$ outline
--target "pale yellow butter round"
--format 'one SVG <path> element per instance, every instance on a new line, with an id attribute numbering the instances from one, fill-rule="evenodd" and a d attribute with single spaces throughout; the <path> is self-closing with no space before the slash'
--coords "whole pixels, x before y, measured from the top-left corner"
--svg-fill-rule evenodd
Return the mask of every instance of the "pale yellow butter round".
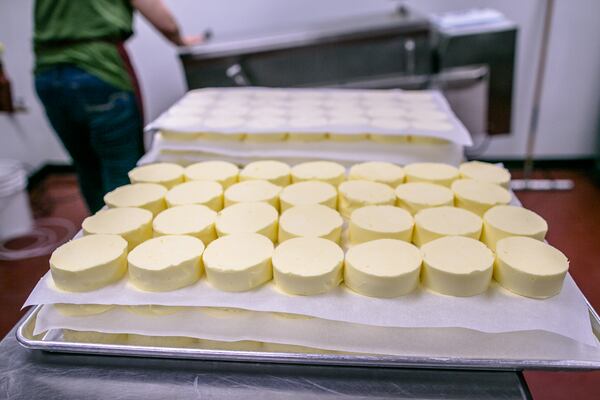
<path id="1" fill-rule="evenodd" d="M 206 181 L 205 180 L 218 182 L 225 189 L 238 181 L 239 168 L 233 163 L 222 161 L 206 161 L 198 163 L 192 164 L 186 167 L 184 171 L 185 180 L 188 181 L 197 181 L 195 180 Z"/>
<path id="2" fill-rule="evenodd" d="M 137 167 L 133 169 L 128 173 L 131 183 L 153 183 L 160 184 L 168 188 L 168 189 L 184 181 L 184 169 L 180 165 L 171 163 L 156 163 L 152 164 L 149 164 Z"/>
<path id="3" fill-rule="evenodd" d="M 241 171 L 239 175 L 239 181 L 254 180 L 265 180 L 270 182 L 275 185 L 282 186 L 287 186 L 290 182 L 290 166 L 280 161 L 270 160 L 262 160 L 248 163 Z"/>
<path id="4" fill-rule="evenodd" d="M 224 191 L 224 204 L 226 208 L 234 204 L 249 202 L 264 202 L 269 204 L 279 210 L 279 195 L 282 189 L 281 187 L 265 180 L 248 180 L 234 184 Z"/>
<path id="5" fill-rule="evenodd" d="M 350 169 L 348 178 L 351 180 L 367 180 L 386 184 L 394 188 L 404 182 L 405 175 L 402 167 L 388 162 L 383 162 L 373 161 L 353 165 Z"/>
<path id="6" fill-rule="evenodd" d="M 306 237 L 300 237 L 287 240 L 276 248 L 272 258 L 274 279 L 276 286 L 286 293 L 298 295 L 315 295 L 329 291 L 338 286 L 342 279 L 342 269 L 344 254 L 341 248 L 332 241 L 320 238 Z"/>
<path id="7" fill-rule="evenodd" d="M 491 207 L 484 215 L 483 218 L 484 225 L 481 240 L 493 250 L 495 250 L 497 242 L 505 237 L 516 236 L 525 236 L 542 241 L 544 240 L 548 229 L 547 223 L 541 216 L 530 210 L 518 206 L 502 205 Z"/>
<path id="8" fill-rule="evenodd" d="M 459 170 L 461 177 L 499 185 L 507 189 L 509 188 L 511 176 L 508 170 L 499 166 L 489 163 L 478 161 L 471 161 L 469 162 L 463 163 L 459 166 Z"/>
<path id="9" fill-rule="evenodd" d="M 413 241 L 417 246 L 421 246 L 433 240 L 446 236 L 464 236 L 478 240 L 481 235 L 483 222 L 481 218 L 472 212 L 459 208 L 447 206 L 438 207 L 421 210 L 415 216 L 415 228 L 413 236 Z"/>
<path id="10" fill-rule="evenodd" d="M 382 206 L 367 206 L 357 209 L 351 214 L 349 228 L 349 237 L 351 243 L 356 244 L 384 238 L 402 240 L 410 243 L 412 239 L 414 220 L 408 211 L 398 207 L 387 205 Z"/>
<path id="11" fill-rule="evenodd" d="M 191 285 L 198 281 L 203 272 L 201 257 L 204 250 L 204 245 L 201 240 L 191 236 L 179 235 L 168 235 L 151 239 L 139 245 L 128 255 L 129 275 L 129 280 L 138 288 L 145 291 L 170 291 Z"/>
<path id="12" fill-rule="evenodd" d="M 235 233 L 259 233 L 269 238 L 272 242 L 276 242 L 277 238 L 278 214 L 277 210 L 272 206 L 266 203 L 260 202 L 249 202 L 235 204 L 224 209 L 218 213 L 215 225 L 219 237 Z"/>
<path id="13" fill-rule="evenodd" d="M 128 269 L 126 261 L 128 242 L 118 235 L 98 234 L 85 236 L 81 238 L 72 240 L 58 247 L 52 254 L 49 261 L 52 277 L 56 286 L 60 289 L 73 292 L 82 292 L 95 290 L 115 282 L 122 278 Z"/>
<path id="14" fill-rule="evenodd" d="M 444 186 L 449 187 L 453 181 L 459 178 L 459 172 L 457 168 L 447 164 L 427 162 L 422 163 L 415 163 L 409 164 L 404 167 L 404 171 L 406 175 L 406 182 L 425 182 L 437 184 Z"/>
<path id="15" fill-rule="evenodd" d="M 199 239 L 206 245 L 216 239 L 215 221 L 217 213 L 213 210 L 205 206 L 196 204 L 192 205 L 185 205 L 169 208 L 156 216 L 152 224 L 155 237 L 167 235 L 187 235 L 195 237 Z"/>
<path id="16" fill-rule="evenodd" d="M 279 195 L 281 211 L 284 211 L 294 206 L 314 204 L 320 204 L 331 208 L 335 210 L 337 207 L 337 201 L 338 195 L 337 190 L 333 185 L 319 181 L 305 181 L 292 184 L 282 189 Z"/>
<path id="17" fill-rule="evenodd" d="M 423 285 L 436 292 L 453 296 L 471 296 L 479 294 L 487 290 L 491 281 L 493 269 L 494 257 L 493 252 L 482 243 L 474 239 L 460 236 L 446 236 L 432 241 L 422 246 L 421 250 L 423 258 L 422 281 Z"/>
<path id="18" fill-rule="evenodd" d="M 557 249 L 541 241 L 527 237 L 517 236 L 502 239 L 497 242 L 496 249 L 496 261 L 494 271 L 494 277 L 502 286 L 519 295 L 535 298 L 546 298 L 554 296 L 560 292 L 569 266 L 569 261 L 565 255 Z"/>
<path id="19" fill-rule="evenodd" d="M 215 211 L 220 211 L 223 207 L 223 189 L 220 183 L 213 181 L 190 181 L 175 186 L 167 192 L 165 199 L 168 207 L 196 204 L 206 206 Z"/>
<path id="20" fill-rule="evenodd" d="M 132 346 L 155 347 L 171 347 L 175 348 L 186 347 L 195 347 L 198 340 L 192 337 L 174 336 L 155 336 L 135 334 L 129 333 L 127 339 L 127 343 Z"/>
<path id="21" fill-rule="evenodd" d="M 108 193 L 104 197 L 104 201 L 107 206 L 112 208 L 129 207 L 136 207 L 145 209 L 151 212 L 154 216 L 166 208 L 165 196 L 168 191 L 164 186 L 152 183 L 139 183 L 121 186 Z"/>
<path id="22" fill-rule="evenodd" d="M 369 139 L 369 137 L 368 133 L 345 134 L 343 134 L 329 133 L 328 137 L 331 141 L 338 142 L 354 142 L 365 141 Z"/>
<path id="23" fill-rule="evenodd" d="M 338 243 L 340 242 L 343 219 L 337 211 L 329 207 L 318 204 L 310 204 L 292 207 L 283 212 L 279 220 L 279 228 L 278 239 L 280 243 L 295 237 L 318 237 L 330 240 Z"/>
<path id="24" fill-rule="evenodd" d="M 312 161 L 310 162 L 300 163 L 291 168 L 291 172 L 292 182 L 294 183 L 313 180 L 325 182 L 334 185 L 332 186 L 337 186 L 345 180 L 345 168 L 340 164 L 329 161 Z"/>
<path id="25" fill-rule="evenodd" d="M 114 308 L 114 305 L 96 304 L 77 304 L 57 303 L 53 305 L 56 310 L 61 314 L 67 316 L 73 316 L 77 317 L 82 316 L 97 315 L 108 311 Z"/>
<path id="26" fill-rule="evenodd" d="M 463 208 L 481 216 L 489 209 L 496 205 L 503 205 L 508 204 L 511 200 L 511 194 L 507 190 L 500 186 L 482 181 L 478 181 L 471 179 L 459 179 L 452 183 L 451 188 L 455 196 L 455 205 L 460 208 Z"/>
<path id="27" fill-rule="evenodd" d="M 358 208 L 370 205 L 394 205 L 396 198 L 394 191 L 387 185 L 381 183 L 363 180 L 352 180 L 341 183 L 339 187 L 339 212 L 346 218 L 350 218 L 352 212 Z"/>
<path id="28" fill-rule="evenodd" d="M 272 241 L 262 235 L 254 233 L 239 233 L 221 237 L 210 244 L 204 252 L 203 259 L 208 281 L 215 287 L 223 291 L 236 292 L 251 290 L 272 279 L 272 272 L 271 259 L 274 249 Z"/>
<path id="29" fill-rule="evenodd" d="M 454 202 L 453 192 L 448 188 L 440 185 L 422 182 L 415 182 L 399 185 L 395 190 L 397 200 L 396 205 L 408 211 L 413 215 L 422 209 L 441 206 L 452 206 Z"/>
<path id="30" fill-rule="evenodd" d="M 123 237 L 128 243 L 128 250 L 132 249 L 139 244 L 152 237 L 152 222 L 153 216 L 151 212 L 145 209 L 139 208 L 125 207 L 123 208 L 117 208 L 101 210 L 94 215 L 86 218 L 82 224 L 82 228 L 85 235 L 96 234 L 114 234 Z"/>
<path id="31" fill-rule="evenodd" d="M 93 331 L 79 331 L 68 329 L 62 329 L 63 339 L 67 342 L 92 343 L 107 344 L 126 344 L 127 342 L 128 335 L 123 333 L 109 333 Z"/>
<path id="32" fill-rule="evenodd" d="M 373 297 L 389 298 L 401 296 L 411 292 L 416 288 L 419 282 L 419 276 L 422 260 L 421 254 L 418 248 L 411 244 L 404 241 L 392 239 L 379 239 L 357 245 L 348 250 L 345 258 L 344 279 L 345 284 L 354 291 L 363 295 Z"/>

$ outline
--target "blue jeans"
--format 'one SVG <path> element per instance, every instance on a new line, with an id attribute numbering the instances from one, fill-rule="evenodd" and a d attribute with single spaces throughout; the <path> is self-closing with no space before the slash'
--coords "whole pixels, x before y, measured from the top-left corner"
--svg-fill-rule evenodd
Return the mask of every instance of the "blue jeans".
<path id="1" fill-rule="evenodd" d="M 91 212 L 97 211 L 104 205 L 103 198 L 104 194 L 119 186 L 129 183 L 127 172 L 135 166 L 137 161 L 143 154 L 143 131 L 141 115 L 133 92 L 121 90 L 78 68 L 68 65 L 60 65 L 36 74 L 35 80 L 36 91 L 45 108 L 48 119 L 73 160 L 82 194 Z"/>

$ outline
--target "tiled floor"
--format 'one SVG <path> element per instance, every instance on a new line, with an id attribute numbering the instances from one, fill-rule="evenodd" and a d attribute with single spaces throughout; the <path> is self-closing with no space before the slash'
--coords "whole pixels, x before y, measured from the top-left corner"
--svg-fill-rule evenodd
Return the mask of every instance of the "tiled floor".
<path id="1" fill-rule="evenodd" d="M 575 190 L 567 192 L 522 192 L 517 194 L 525 206 L 541 214 L 549 223 L 550 228 L 548 236 L 549 242 L 564 251 L 571 261 L 571 273 L 581 289 L 596 309 L 600 311 L 600 266 L 597 262 L 600 257 L 600 187 L 594 185 L 583 171 L 554 170 L 543 172 L 543 176 L 574 179 L 576 184 Z M 4 335 L 22 315 L 20 308 L 32 288 L 38 280 L 48 269 L 48 255 L 24 260 L 8 262 L 0 260 L 0 337 Z M 525 377 L 535 399 L 567 399 L 572 400 L 600 398 L 600 372 L 526 372 Z M 53 216 L 66 218 L 79 226 L 86 215 L 87 211 L 80 197 L 74 177 L 70 175 L 50 176 L 32 192 L 32 200 L 37 217 Z"/>

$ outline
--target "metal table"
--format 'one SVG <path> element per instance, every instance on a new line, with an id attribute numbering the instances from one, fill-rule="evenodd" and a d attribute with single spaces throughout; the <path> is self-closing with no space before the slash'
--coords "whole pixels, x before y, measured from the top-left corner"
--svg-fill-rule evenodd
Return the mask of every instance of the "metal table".
<path id="1" fill-rule="evenodd" d="M 371 367 L 338 367 L 176 360 L 60 354 L 25 349 L 16 342 L 14 327 L 0 343 L 0 399 L 124 399 L 203 399 L 222 398 L 243 399 L 256 398 L 267 399 L 278 398 L 355 398 L 502 399 L 526 399 L 531 398 L 520 372 L 375 368 Z"/>

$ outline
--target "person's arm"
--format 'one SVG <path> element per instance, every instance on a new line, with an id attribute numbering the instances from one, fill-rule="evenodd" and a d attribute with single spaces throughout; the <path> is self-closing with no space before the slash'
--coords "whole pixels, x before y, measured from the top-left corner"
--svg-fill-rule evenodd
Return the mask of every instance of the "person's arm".
<path id="1" fill-rule="evenodd" d="M 177 23 L 171 12 L 169 10 L 165 5 L 162 0 L 131 0 L 132 6 L 136 9 L 169 41 L 178 46 L 188 46 L 201 43 L 203 39 L 203 35 L 186 36 L 182 36 Z"/>

